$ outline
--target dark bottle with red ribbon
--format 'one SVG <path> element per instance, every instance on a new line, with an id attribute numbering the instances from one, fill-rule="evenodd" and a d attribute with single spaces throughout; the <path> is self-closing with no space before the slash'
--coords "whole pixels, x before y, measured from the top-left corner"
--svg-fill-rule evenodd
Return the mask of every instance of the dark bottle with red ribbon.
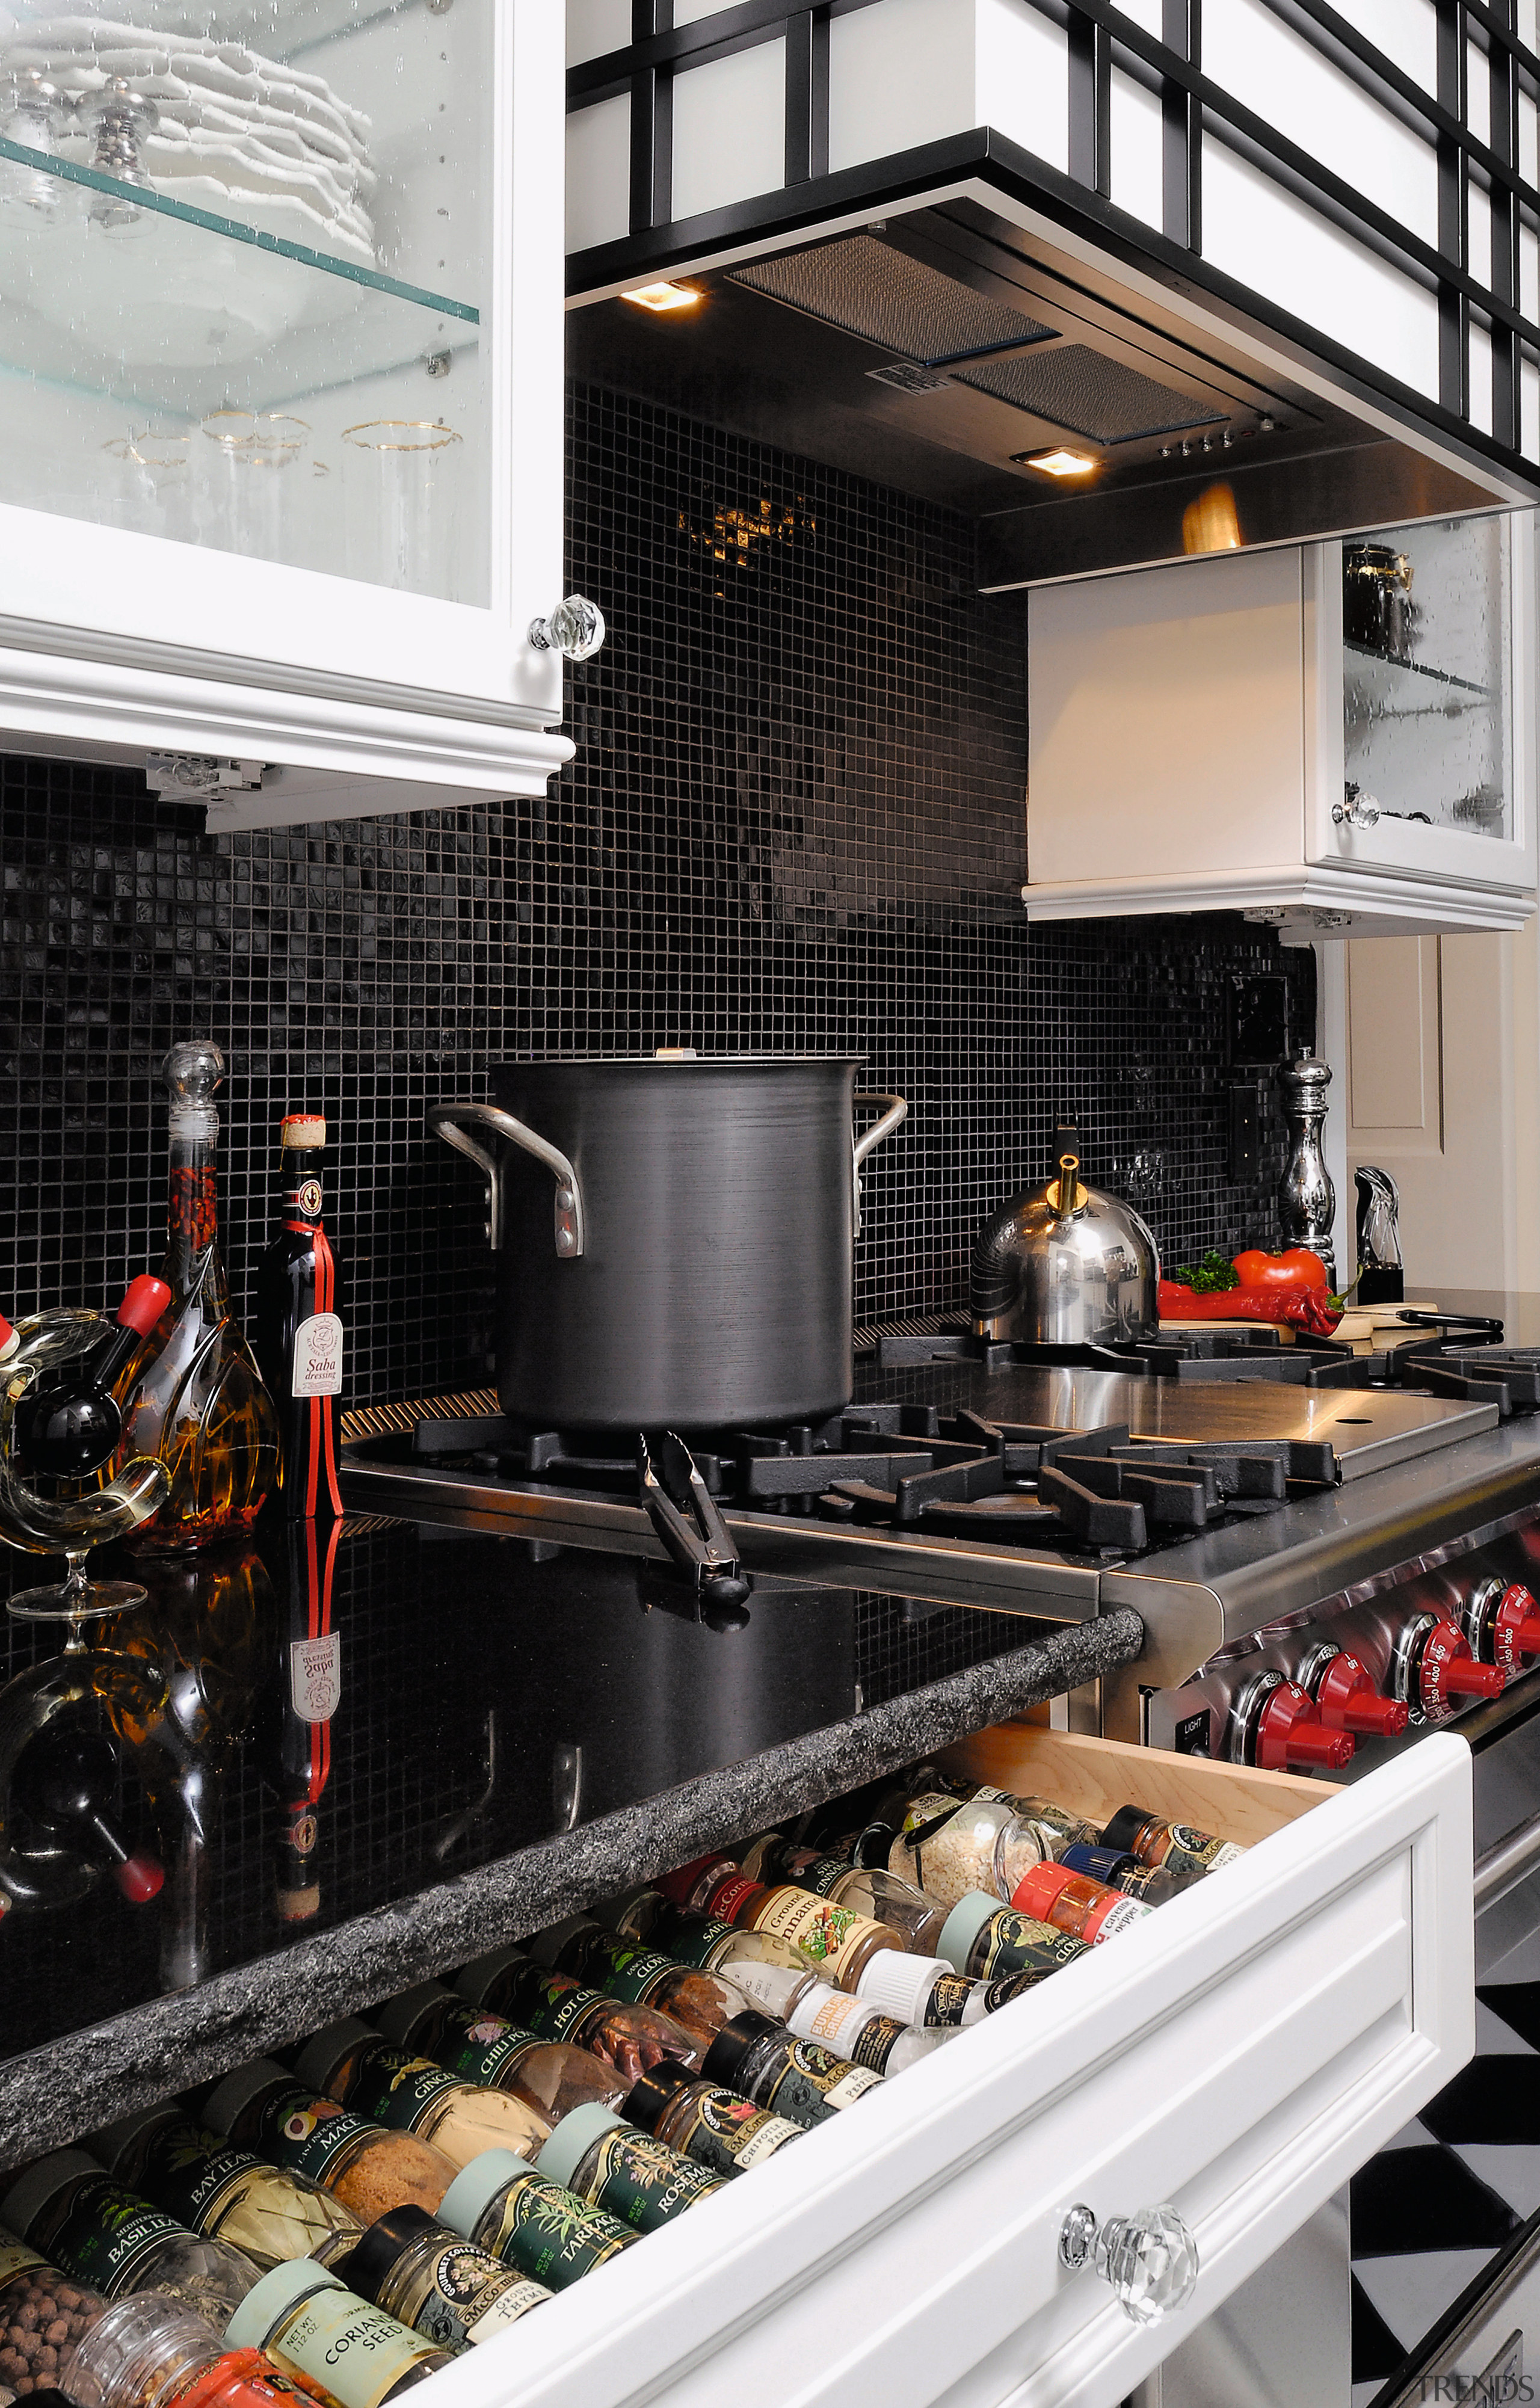
<path id="1" fill-rule="evenodd" d="M 341 1390 L 344 1338 L 336 1259 L 323 1226 L 322 1174 L 327 1124 L 319 1114 L 290 1114 L 281 1123 L 281 1226 L 259 1264 L 257 1279 L 257 1356 L 281 1418 L 280 1492 L 283 1514 L 291 1520 L 342 1513 L 338 1476 L 337 1399 Z"/>

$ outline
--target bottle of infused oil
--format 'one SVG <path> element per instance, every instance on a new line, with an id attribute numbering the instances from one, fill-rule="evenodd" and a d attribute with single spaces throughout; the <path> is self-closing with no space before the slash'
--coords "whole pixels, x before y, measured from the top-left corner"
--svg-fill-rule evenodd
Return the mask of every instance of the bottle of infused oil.
<path id="1" fill-rule="evenodd" d="M 170 1093 L 168 1247 L 160 1273 L 172 1295 L 149 1338 L 127 1395 L 119 1397 L 128 1453 L 159 1458 L 170 1485 L 166 1502 L 129 1540 L 136 1551 L 172 1554 L 228 1541 L 249 1530 L 277 1473 L 278 1438 L 275 1411 L 234 1315 L 218 1238 L 215 1152 L 220 1122 L 212 1098 L 224 1072 L 223 1055 L 210 1040 L 194 1040 L 172 1047 L 163 1068 Z"/>
<path id="2" fill-rule="evenodd" d="M 327 1124 L 319 1114 L 287 1114 L 280 1125 L 281 1182 L 279 1226 L 258 1267 L 256 1354 L 279 1414 L 281 1436 L 279 1487 L 287 1518 L 340 1515 L 342 1509 L 338 1479 L 337 1399 L 341 1389 L 344 1338 L 335 1256 L 323 1226 L 322 1173 Z"/>

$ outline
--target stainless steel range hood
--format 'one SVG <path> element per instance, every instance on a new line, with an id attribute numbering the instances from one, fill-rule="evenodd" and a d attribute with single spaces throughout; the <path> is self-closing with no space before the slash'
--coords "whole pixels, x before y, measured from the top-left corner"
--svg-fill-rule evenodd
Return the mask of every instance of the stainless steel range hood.
<path id="1" fill-rule="evenodd" d="M 1104 187 L 1061 172 L 987 125 L 793 183 L 690 219 L 669 216 L 680 172 L 656 122 L 655 149 L 643 158 L 640 94 L 695 64 L 688 49 L 741 9 L 597 61 L 574 79 L 573 110 L 629 78 L 630 234 L 580 248 L 569 259 L 569 357 L 574 372 L 961 510 L 978 523 L 979 584 L 994 590 L 1227 548 L 1284 542 L 1462 512 L 1531 506 L 1540 497 L 1540 471 L 1462 419 L 1213 268 L 1202 255 L 1110 206 Z M 653 313 L 622 295 L 663 277 L 698 296 L 687 307 Z M 1090 466 L 1060 480 L 1031 463 L 1062 449 Z M 968 0 L 954 0 L 960 32 L 984 22 Z M 637 214 L 650 156 L 652 215 Z"/>

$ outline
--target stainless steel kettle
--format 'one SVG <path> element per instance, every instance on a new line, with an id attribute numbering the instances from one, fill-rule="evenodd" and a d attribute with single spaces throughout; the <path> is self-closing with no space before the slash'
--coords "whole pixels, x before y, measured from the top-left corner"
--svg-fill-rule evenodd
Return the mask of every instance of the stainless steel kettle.
<path id="1" fill-rule="evenodd" d="M 1046 1183 L 1010 1201 L 986 1223 L 975 1240 L 971 1267 L 971 1310 L 975 1332 L 989 1339 L 1072 1344 L 1133 1340 L 1156 1334 L 1159 1327 L 1159 1254 L 1152 1232 L 1131 1207 L 1080 1182 L 1080 1137 L 1072 1125 L 1060 1125 L 1056 1144 L 1057 1172 Z"/>

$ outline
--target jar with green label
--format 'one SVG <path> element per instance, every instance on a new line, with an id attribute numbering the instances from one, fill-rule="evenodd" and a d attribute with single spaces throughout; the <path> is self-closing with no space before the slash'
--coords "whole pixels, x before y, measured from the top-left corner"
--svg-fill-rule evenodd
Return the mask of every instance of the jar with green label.
<path id="1" fill-rule="evenodd" d="M 543 1962 L 623 2001 L 654 2007 L 682 2026 L 701 2049 L 709 2046 L 723 2025 L 748 2003 L 744 1995 L 727 1974 L 707 1974 L 608 1929 L 587 1917 L 578 1916 L 548 1928 L 530 1942 L 531 1954 Z"/>
<path id="2" fill-rule="evenodd" d="M 365 2120 L 269 2060 L 260 2059 L 213 2086 L 201 2102 L 200 2115 L 215 2129 L 320 2186 L 343 2203 L 365 2226 L 391 2208 L 410 2201 L 434 2213 L 456 2172 L 442 2153 L 415 2135 Z"/>
<path id="3" fill-rule="evenodd" d="M 738 1987 L 749 1988 L 745 1968 L 774 1967 L 806 1973 L 809 1961 L 794 1945 L 772 1935 L 742 1928 L 717 1917 L 677 1908 L 664 1900 L 650 1932 L 651 1946 L 675 1961 L 708 1971 L 726 1971 Z M 614 1928 L 625 1932 L 624 1921 Z"/>
<path id="4" fill-rule="evenodd" d="M 881 2075 L 839 2057 L 817 2042 L 799 2039 L 772 2019 L 751 2009 L 726 2026 L 709 2053 L 704 2070 L 706 2077 L 808 2128 L 832 2114 L 850 2106 L 881 2083 Z"/>
<path id="5" fill-rule="evenodd" d="M 262 2272 L 293 2258 L 316 2256 L 333 2235 L 357 2236 L 364 2228 L 342 2202 L 300 2175 L 274 2166 L 201 2125 L 174 2102 L 141 2112 L 93 2135 L 87 2145 L 108 2171 L 194 2231 L 226 2242 L 242 2250 Z"/>
<path id="6" fill-rule="evenodd" d="M 942 1934 L 942 1954 L 958 1972 L 990 1984 L 1007 1975 L 1042 1981 L 1087 1952 L 1085 1942 L 1042 1920 L 1000 1904 L 998 1899 L 981 1891 L 965 1895 L 952 1911 Z"/>
<path id="7" fill-rule="evenodd" d="M 16 2181 L 0 2205 L 0 2219 L 54 2263 L 109 2300 L 140 2290 L 153 2290 L 194 2309 L 216 2333 L 222 2333 L 233 2312 L 259 2279 L 259 2271 L 242 2252 L 223 2243 L 196 2235 L 108 2174 L 81 2151 L 61 2150 L 35 2163 Z"/>
<path id="8" fill-rule="evenodd" d="M 553 2295 L 546 2286 L 521 2274 L 420 2209 L 408 2206 L 377 2219 L 341 2268 L 350 2286 L 432 2341 L 455 2350 L 490 2340 Z"/>
<path id="9" fill-rule="evenodd" d="M 440 2221 L 526 2276 L 554 2291 L 564 2289 L 636 2242 L 639 2233 L 507 2150 L 486 2151 L 456 2178 L 439 2210 Z"/>
<path id="10" fill-rule="evenodd" d="M 313 2261 L 301 2260 L 279 2267 L 263 2277 L 232 2318 L 226 2337 L 231 2348 L 262 2347 L 287 2368 L 320 2386 L 340 2408 L 377 2408 L 453 2362 L 454 2354 L 411 2330 L 387 2312 L 346 2287 L 338 2276 Z"/>
<path id="11" fill-rule="evenodd" d="M 717 2173 L 732 2177 L 766 2161 L 789 2142 L 802 2136 L 803 2128 L 756 2104 L 735 2092 L 681 2067 L 665 2066 L 643 2077 L 631 2093 L 625 2111 L 629 2121 Z"/>
<path id="12" fill-rule="evenodd" d="M 461 2080 L 511 2093 L 553 2127 L 578 2105 L 598 2102 L 619 2110 L 629 2086 L 602 2059 L 569 2042 L 543 2039 L 486 2009 L 476 2007 L 439 1982 L 428 1982 L 416 1986 L 377 2012 L 377 2028 L 387 2041 L 426 2057 Z"/>
<path id="13" fill-rule="evenodd" d="M 428 2059 L 393 2044 L 359 2019 L 349 2017 L 326 2028 L 307 2044 L 296 2059 L 296 2074 L 353 2111 L 383 2127 L 410 2133 L 439 2149 L 457 2172 L 485 2148 L 502 2146 L 531 2156 L 550 2134 L 549 2121 L 519 2098 L 462 2080 Z"/>
<path id="14" fill-rule="evenodd" d="M 593 2105 L 577 2111 L 554 2132 L 537 2161 L 539 2171 L 640 2233 L 656 2229 L 724 2186 L 723 2179 L 655 2138 L 629 2126 L 607 2109 Z"/>
<path id="15" fill-rule="evenodd" d="M 458 1993 L 473 2003 L 487 2006 L 540 2037 L 569 2042 L 604 2059 L 630 2084 L 654 2064 L 671 2058 L 699 2066 L 708 2043 L 656 2009 L 613 1999 L 540 1961 L 519 1947 L 504 1946 L 464 1967 L 453 1978 Z"/>

